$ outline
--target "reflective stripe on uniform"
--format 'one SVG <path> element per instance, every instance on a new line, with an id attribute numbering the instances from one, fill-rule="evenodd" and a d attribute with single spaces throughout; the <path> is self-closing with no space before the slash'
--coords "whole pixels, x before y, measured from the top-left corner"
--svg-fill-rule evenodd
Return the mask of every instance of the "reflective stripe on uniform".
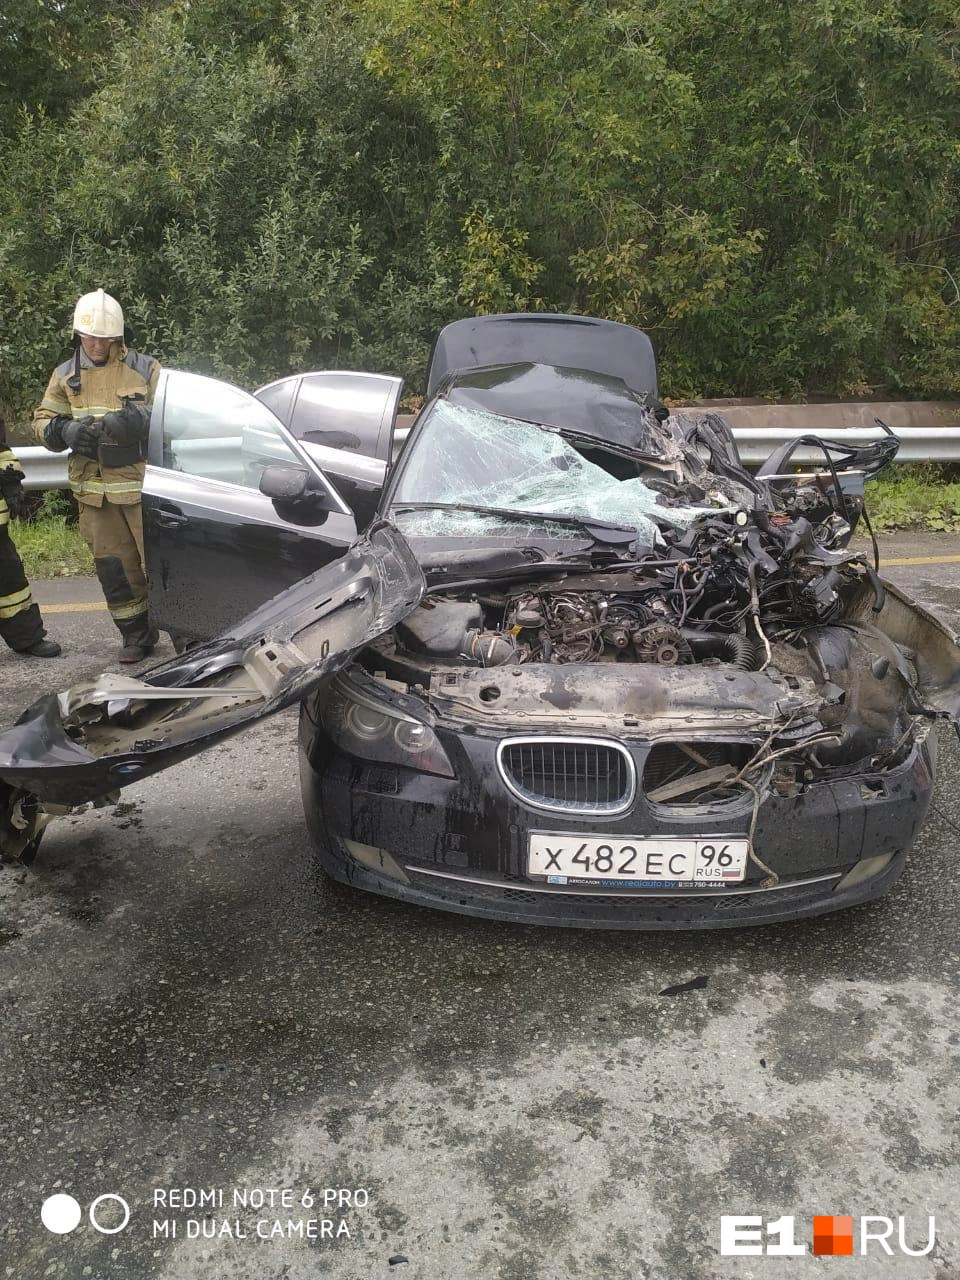
<path id="1" fill-rule="evenodd" d="M 12 468 L 23 476 L 23 469 L 21 464 L 15 454 L 9 449 L 4 449 L 0 451 L 0 470 Z"/>
<path id="2" fill-rule="evenodd" d="M 82 479 L 78 481 L 71 481 L 71 488 L 75 494 L 90 493 L 100 494 L 117 493 L 141 493 L 142 485 L 139 481 L 117 482 L 106 482 L 94 479 Z"/>
<path id="3" fill-rule="evenodd" d="M 72 409 L 72 416 L 76 419 L 81 419 L 85 417 L 102 417 L 107 413 L 113 411 L 112 406 L 98 405 L 87 405 L 82 407 L 74 406 Z"/>
<path id="4" fill-rule="evenodd" d="M 148 608 L 148 602 L 144 597 L 125 605 L 119 606 L 107 605 L 112 618 L 117 622 L 131 619 L 146 613 Z"/>
<path id="5" fill-rule="evenodd" d="M 30 587 L 29 586 L 5 596 L 0 596 L 0 619 L 7 619 L 31 607 L 32 599 Z"/>

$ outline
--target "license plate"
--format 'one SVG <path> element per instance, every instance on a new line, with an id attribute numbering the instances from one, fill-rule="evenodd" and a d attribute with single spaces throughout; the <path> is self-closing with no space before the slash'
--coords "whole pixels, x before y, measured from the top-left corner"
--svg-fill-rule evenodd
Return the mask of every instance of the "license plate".
<path id="1" fill-rule="evenodd" d="M 533 832 L 529 834 L 527 876 L 553 884 L 603 884 L 629 888 L 712 887 L 738 883 L 744 879 L 748 854 L 748 840 L 740 835 L 690 838 L 660 837 L 625 838 L 609 836 L 583 837 L 560 833 Z"/>

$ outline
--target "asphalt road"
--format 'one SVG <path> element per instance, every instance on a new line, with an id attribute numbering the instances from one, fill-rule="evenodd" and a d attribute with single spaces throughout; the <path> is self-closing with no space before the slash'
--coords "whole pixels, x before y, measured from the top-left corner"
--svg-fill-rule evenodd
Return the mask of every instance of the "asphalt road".
<path id="1" fill-rule="evenodd" d="M 498 926 L 335 891 L 316 874 L 300 811 L 292 712 L 205 756 L 124 792 L 123 804 L 62 819 L 50 828 L 34 869 L 0 867 L 0 1165 L 0 1277 L 304 1280 L 309 1277 L 427 1280 L 783 1277 L 846 1267 L 851 1276 L 949 1280 L 960 1277 L 960 1188 L 958 753 L 945 733 L 934 811 L 900 883 L 884 901 L 806 924 L 703 935 L 630 935 Z M 50 630 L 69 650 L 60 661 L 25 661 L 0 652 L 0 710 L 7 721 L 38 694 L 113 665 L 116 640 L 91 582 L 37 584 Z M 931 560 L 887 572 L 960 626 L 960 544 L 930 537 L 885 543 L 888 557 Z M 883 1215 L 894 1220 L 893 1256 L 874 1243 L 866 1256 L 835 1263 L 810 1254 L 813 1215 Z M 720 1214 L 792 1216 L 805 1256 L 720 1257 Z M 74 1196 L 84 1215 L 75 1230 L 56 1235 L 41 1224 L 41 1205 L 54 1195 Z M 934 1215 L 936 1246 L 926 1256 L 904 1257 L 895 1238 L 900 1214 L 908 1247 L 922 1249 Z M 664 988 L 704 979 L 674 996 Z"/>

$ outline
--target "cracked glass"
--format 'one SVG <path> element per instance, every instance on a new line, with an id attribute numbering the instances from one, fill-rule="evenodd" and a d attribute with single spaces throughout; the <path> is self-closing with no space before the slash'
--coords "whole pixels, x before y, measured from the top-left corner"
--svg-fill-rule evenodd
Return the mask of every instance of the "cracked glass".
<path id="1" fill-rule="evenodd" d="M 406 504 L 436 504 L 442 509 L 391 511 L 391 516 L 407 535 L 491 535 L 517 532 L 508 517 L 480 512 L 443 509 L 460 505 L 599 520 L 635 530 L 641 542 L 651 545 L 660 541 L 656 520 L 684 529 L 711 507 L 662 505 L 659 494 L 638 476 L 619 480 L 554 430 L 470 407 L 437 401 L 408 460 L 393 501 L 394 508 Z M 546 520 L 535 525 L 541 532 L 562 535 L 565 529 Z"/>

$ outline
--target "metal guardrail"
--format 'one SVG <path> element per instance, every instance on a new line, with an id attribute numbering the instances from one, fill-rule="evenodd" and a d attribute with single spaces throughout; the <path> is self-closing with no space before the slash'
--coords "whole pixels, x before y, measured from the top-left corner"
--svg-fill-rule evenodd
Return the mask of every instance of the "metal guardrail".
<path id="1" fill-rule="evenodd" d="M 902 443 L 896 462 L 938 461 L 960 462 L 960 427 L 902 427 L 895 432 Z M 30 491 L 67 487 L 67 454 L 52 453 L 41 447 L 14 447 L 14 452 L 23 466 L 25 474 L 24 487 Z M 733 426 L 733 431 L 743 462 L 758 465 L 776 448 L 802 434 L 793 428 Z M 883 434 L 878 428 L 841 428 L 816 432 L 835 439 L 861 443 L 882 438 Z M 793 455 L 790 464 L 823 462 L 822 454 L 815 449 L 802 448 Z M 397 433 L 398 442 L 406 437 L 406 429 L 400 428 Z"/>
<path id="2" fill-rule="evenodd" d="M 40 446 L 21 447 L 13 446 L 13 451 L 23 467 L 25 475 L 24 488 L 28 490 L 42 490 L 68 487 L 67 472 L 67 453 L 53 453 Z"/>
<path id="3" fill-rule="evenodd" d="M 960 427 L 904 427 L 895 429 L 901 447 L 894 462 L 906 463 L 924 461 L 960 461 Z M 748 464 L 760 464 L 776 448 L 808 432 L 783 427 L 747 428 L 734 425 L 733 431 L 742 460 Z M 882 439 L 885 433 L 877 428 L 840 428 L 836 430 L 820 429 L 811 433 L 828 438 L 859 444 Z M 797 450 L 791 457 L 791 463 L 823 462 L 823 455 L 821 451 L 804 447 Z"/>

